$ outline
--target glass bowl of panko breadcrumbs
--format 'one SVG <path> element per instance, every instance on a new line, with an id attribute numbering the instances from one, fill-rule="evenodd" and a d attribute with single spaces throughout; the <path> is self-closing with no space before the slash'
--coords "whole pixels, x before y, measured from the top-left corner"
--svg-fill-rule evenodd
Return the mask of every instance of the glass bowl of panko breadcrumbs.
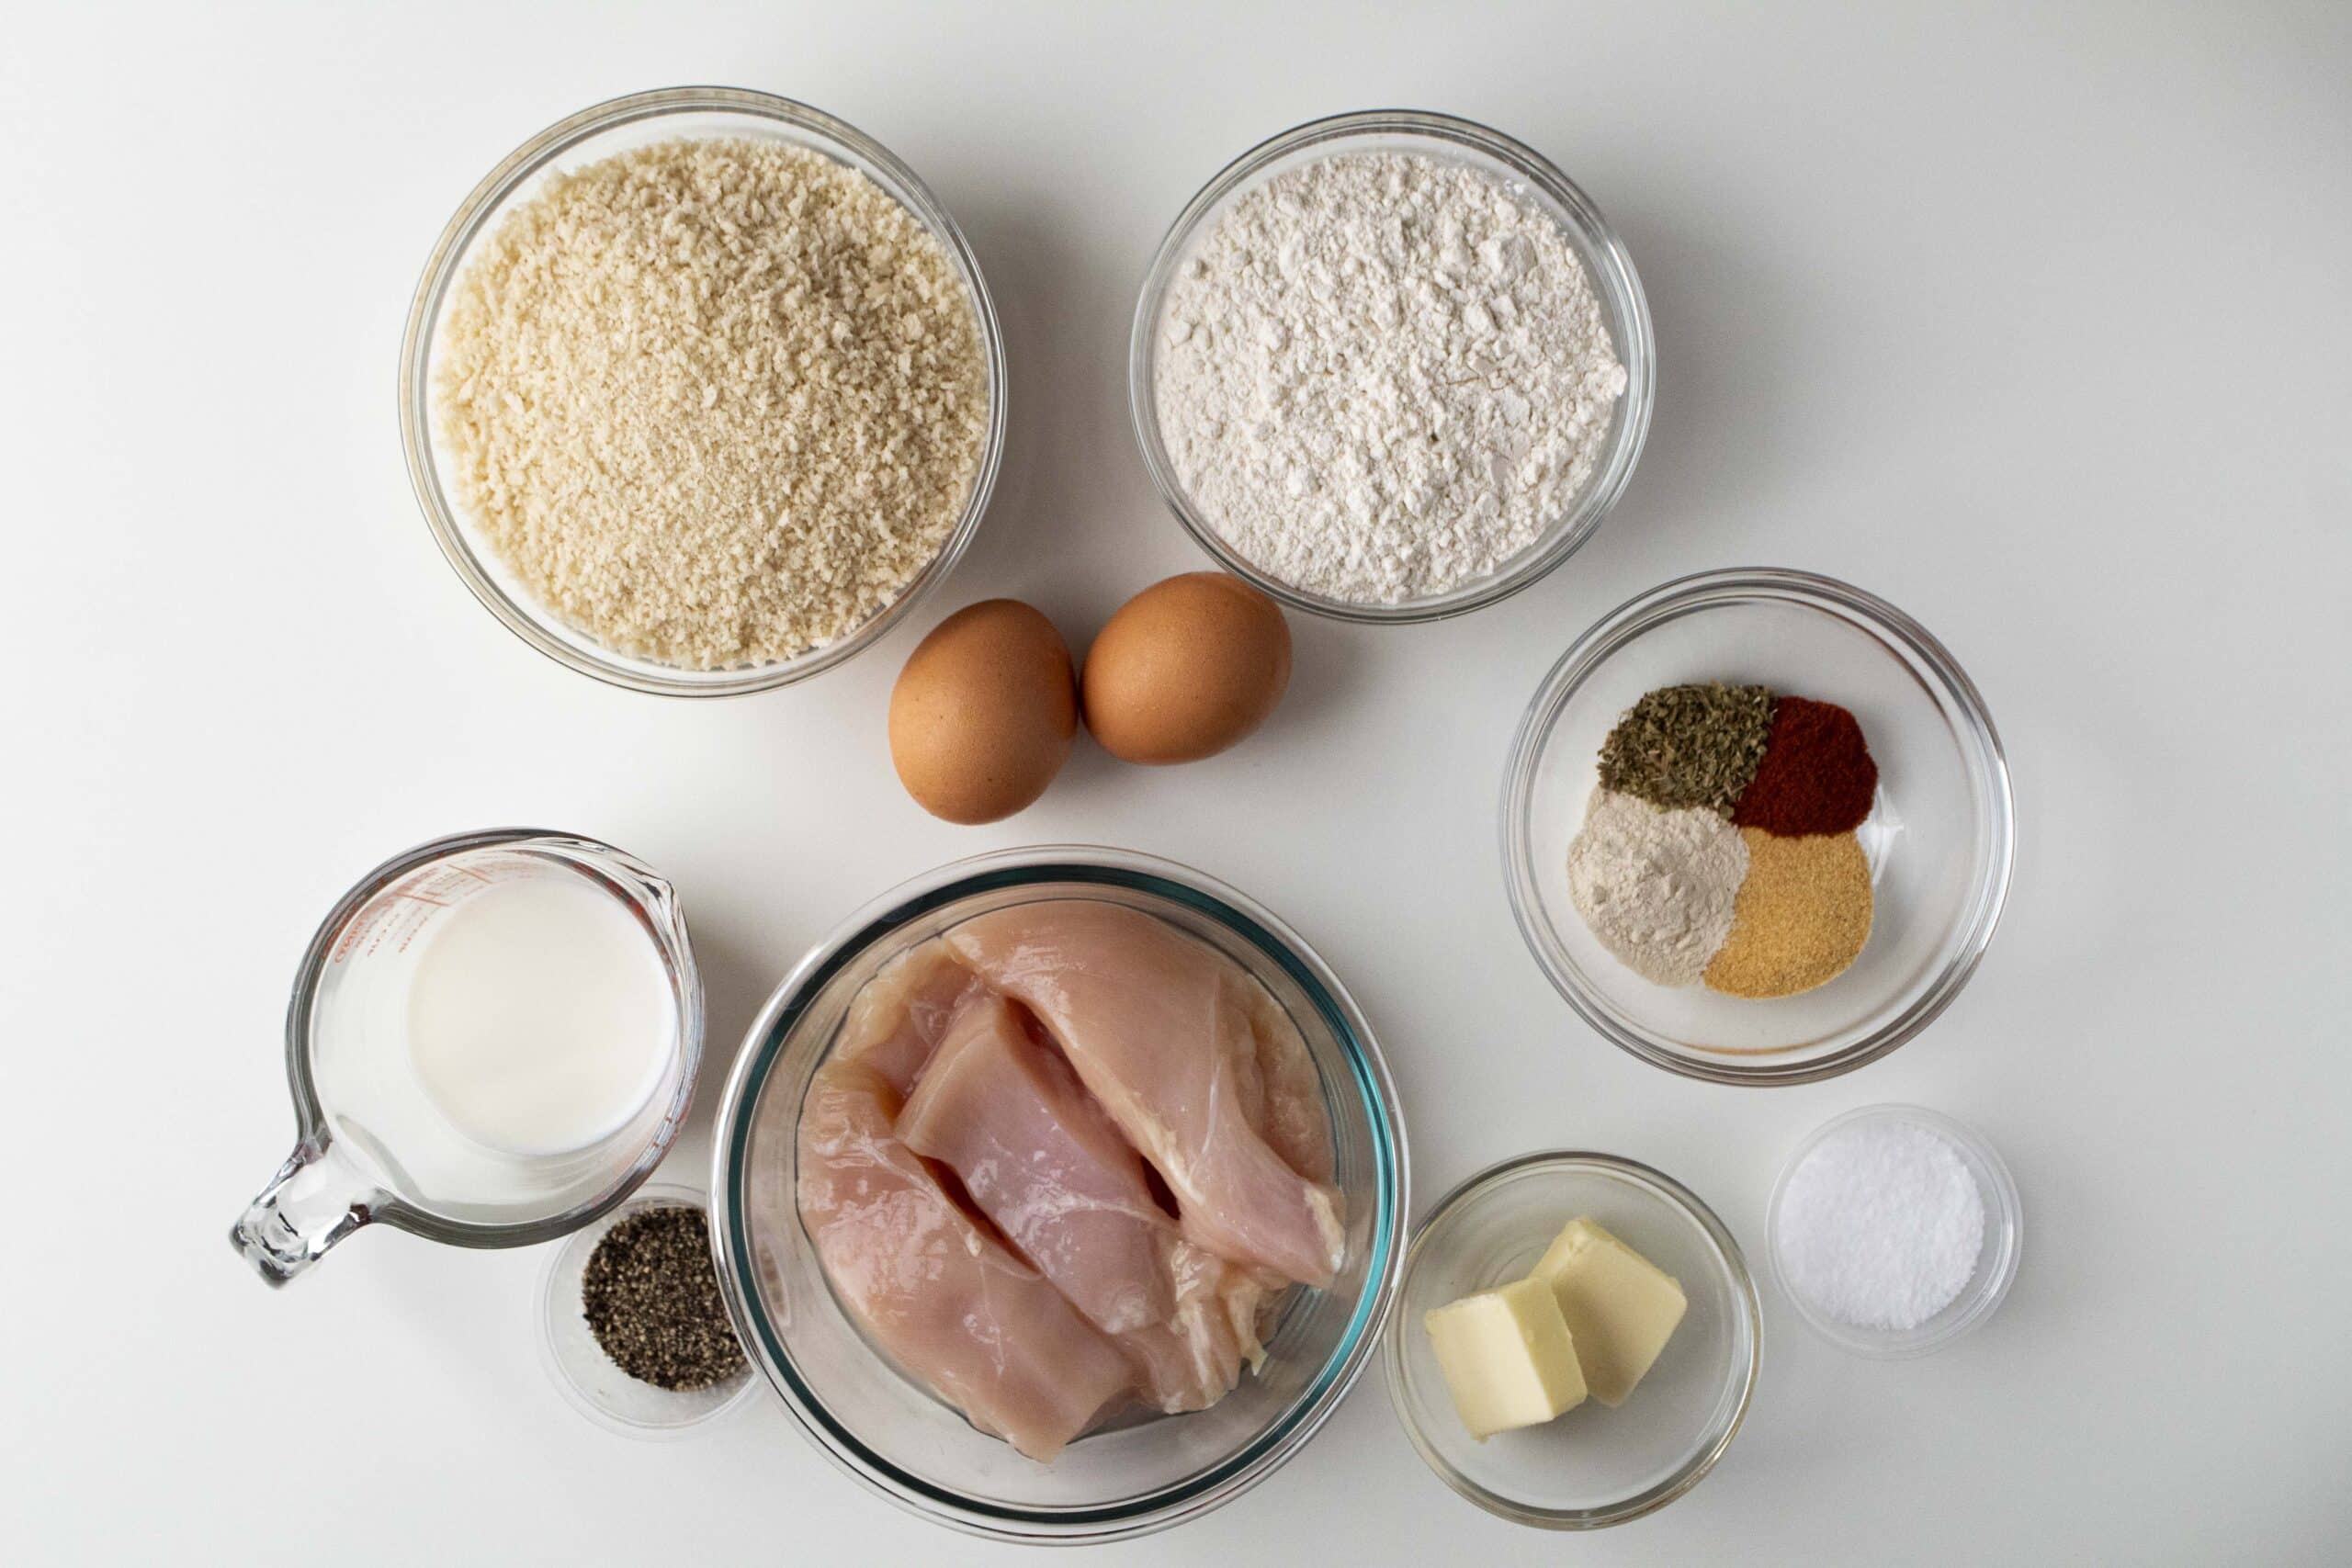
<path id="1" fill-rule="evenodd" d="M 1545 679 L 1521 721 L 1506 774 L 1501 822 L 1507 886 L 1519 925 L 1539 964 L 1577 1013 L 1622 1049 L 1679 1074 L 1724 1083 L 1783 1084 L 1829 1077 L 1882 1056 L 1918 1033 L 1953 999 L 1973 972 L 1995 931 L 2010 879 L 2016 829 L 2002 745 L 1980 694 L 1945 647 L 1910 616 L 1872 594 L 1825 577 L 1775 569 L 1743 569 L 1684 577 L 1633 598 L 1577 639 Z M 1645 952 L 1623 939 L 1697 935 L 1688 901 L 1668 908 L 1651 896 L 1686 901 L 1711 873 L 1671 838 L 1642 833 L 1596 920 L 1594 883 L 1576 888 L 1577 862 L 1613 817 L 1628 814 L 1664 825 L 1705 815 L 1696 807 L 1658 813 L 1632 796 L 1624 737 L 1634 736 L 1667 770 L 1702 761 L 1714 719 L 1680 736 L 1635 728 L 1662 697 L 1703 705 L 1740 699 L 1746 693 L 1771 704 L 1760 764 L 1750 762 L 1746 792 L 1712 833 L 1737 847 L 1736 894 L 1725 887 L 1725 927 L 1694 973 L 1638 972 Z M 1858 729 L 1871 761 L 1844 822 L 1748 827 L 1758 785 L 1784 757 L 1782 719 L 1835 711 Z M 1830 925 L 1805 925 L 1824 913 L 1855 917 L 1849 944 L 1807 973 Z M 1849 882 L 1818 874 L 1850 860 Z"/>
<path id="2" fill-rule="evenodd" d="M 909 166 L 860 130 L 816 109 L 756 91 L 688 86 L 632 95 L 576 113 L 517 148 L 473 189 L 436 242 L 413 300 L 402 345 L 400 422 L 414 491 L 441 550 L 475 596 L 520 638 L 568 667 L 629 689 L 675 695 L 729 695 L 786 684 L 834 666 L 873 642 L 949 572 L 978 526 L 999 467 L 1005 427 L 1003 344 L 980 268 L 955 222 Z"/>

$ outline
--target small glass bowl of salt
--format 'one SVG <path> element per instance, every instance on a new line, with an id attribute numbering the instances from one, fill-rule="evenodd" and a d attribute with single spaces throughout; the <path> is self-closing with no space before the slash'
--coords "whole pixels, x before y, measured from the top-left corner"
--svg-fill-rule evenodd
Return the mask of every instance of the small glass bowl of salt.
<path id="1" fill-rule="evenodd" d="M 1982 1324 L 1998 1308 L 2016 1277 L 2022 1240 L 2022 1210 L 2016 1185 L 1996 1151 L 1974 1131 L 1949 1117 L 1914 1105 L 1883 1104 L 1855 1110 L 1828 1121 L 1796 1147 L 1775 1185 L 1768 1212 L 1769 1258 L 1775 1286 L 1810 1327 L 1843 1350 L 1875 1359 L 1906 1359 L 1939 1349 Z"/>

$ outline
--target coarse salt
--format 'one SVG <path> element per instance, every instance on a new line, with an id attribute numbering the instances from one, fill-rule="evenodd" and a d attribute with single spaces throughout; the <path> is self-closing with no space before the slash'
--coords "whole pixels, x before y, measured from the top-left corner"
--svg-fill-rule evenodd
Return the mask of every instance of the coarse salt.
<path id="1" fill-rule="evenodd" d="M 1918 1327 L 1952 1304 L 1973 1275 L 1984 1239 L 1986 1214 L 1977 1181 L 1951 1139 L 1917 1122 L 1872 1121 L 1854 1123 L 1831 1133 L 1806 1154 L 1790 1175 L 1779 1202 L 1773 1241 L 1786 1286 L 1819 1314 L 1853 1327 L 1900 1332 Z"/>

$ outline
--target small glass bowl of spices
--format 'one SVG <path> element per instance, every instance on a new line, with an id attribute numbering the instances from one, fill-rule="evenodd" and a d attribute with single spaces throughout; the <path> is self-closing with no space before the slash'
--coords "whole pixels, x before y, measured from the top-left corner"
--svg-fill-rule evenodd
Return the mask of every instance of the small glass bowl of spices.
<path id="1" fill-rule="evenodd" d="M 1796 571 L 1755 569 L 1700 574 L 1644 592 L 1586 632 L 1552 670 L 1522 719 L 1507 772 L 1501 827 L 1510 898 L 1529 948 L 1572 1008 L 1618 1046 L 1679 1074 L 1734 1084 L 1804 1082 L 1840 1074 L 1894 1049 L 1926 1027 L 1968 980 L 1994 933 L 2010 877 L 2015 831 L 2006 761 L 1982 697 L 1942 644 L 1894 605 L 1840 581 Z"/>
<path id="2" fill-rule="evenodd" d="M 1180 524 L 1222 565 L 1292 609 L 1373 624 L 1434 620 L 1489 605 L 1545 575 L 1587 540 L 1628 483 L 1651 419 L 1655 355 L 1651 318 L 1628 252 L 1589 197 L 1541 153 L 1489 128 L 1446 114 L 1387 110 L 1340 115 L 1294 128 L 1241 154 L 1192 197 L 1165 236 L 1142 288 L 1129 341 L 1129 408 L 1148 473 Z"/>
<path id="3" fill-rule="evenodd" d="M 2022 1208 L 2015 1183 L 1996 1151 L 1972 1129 L 1947 1116 L 1915 1106 L 1887 1104 L 1858 1109 L 1829 1121 L 1797 1146 L 1775 1185 L 1768 1213 L 1771 1273 L 1781 1292 L 1811 1329 L 1852 1354 L 1879 1359 L 1908 1359 L 1940 1348 L 1986 1321 L 2005 1298 L 2017 1273 L 2022 1241 Z"/>
<path id="4" fill-rule="evenodd" d="M 679 1436 L 741 1403 L 754 1384 L 720 1292 L 712 1258 L 704 1197 L 683 1187 L 650 1183 L 613 1213 L 565 1239 L 551 1257 L 543 1287 L 542 1359 L 554 1384 L 575 1407 L 601 1424 L 629 1436 L 654 1439 Z"/>

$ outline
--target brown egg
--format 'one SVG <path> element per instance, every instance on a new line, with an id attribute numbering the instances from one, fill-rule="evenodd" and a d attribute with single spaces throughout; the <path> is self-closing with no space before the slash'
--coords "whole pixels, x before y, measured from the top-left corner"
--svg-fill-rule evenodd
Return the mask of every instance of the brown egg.
<path id="1" fill-rule="evenodd" d="M 1283 695 L 1291 670 L 1291 637 L 1277 604 L 1236 577 L 1206 570 L 1172 577 L 1144 590 L 1122 606 L 1098 634 L 1085 659 L 1081 695 L 1088 727 L 1107 750 L 1129 762 L 1164 764 L 1204 759 L 1233 746 L 1259 727 Z"/>
<path id="2" fill-rule="evenodd" d="M 904 788 L 926 811 L 952 822 L 975 825 L 1008 817 L 1036 801 L 1054 778 L 1072 748 L 1078 716 L 1073 664 L 1063 638 L 1044 615 L 1025 603 L 1000 598 L 969 605 L 943 621 L 914 649 L 893 688 L 888 730 L 894 765 Z"/>

